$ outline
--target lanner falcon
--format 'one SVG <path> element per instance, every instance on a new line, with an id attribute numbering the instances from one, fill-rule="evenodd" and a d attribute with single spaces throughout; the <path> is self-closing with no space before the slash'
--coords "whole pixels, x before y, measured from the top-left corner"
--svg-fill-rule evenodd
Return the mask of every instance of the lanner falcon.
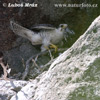
<path id="1" fill-rule="evenodd" d="M 57 50 L 57 46 L 55 44 L 59 43 L 64 38 L 64 34 L 66 30 L 70 32 L 67 27 L 67 24 L 60 24 L 58 28 L 55 28 L 49 25 L 45 25 L 41 24 L 37 26 L 32 27 L 32 30 L 26 28 L 18 24 L 13 21 L 10 21 L 11 28 L 14 33 L 27 39 L 30 41 L 31 41 L 32 45 L 41 45 L 39 44 L 43 45 L 41 47 L 41 51 L 44 51 L 50 47 L 55 49 L 56 52 Z"/>

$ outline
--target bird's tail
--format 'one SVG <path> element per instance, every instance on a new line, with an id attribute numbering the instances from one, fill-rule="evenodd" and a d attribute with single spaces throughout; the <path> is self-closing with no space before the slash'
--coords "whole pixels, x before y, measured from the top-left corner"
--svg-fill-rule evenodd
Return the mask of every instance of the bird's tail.
<path id="1" fill-rule="evenodd" d="M 10 23 L 11 30 L 16 34 L 25 38 L 27 38 L 34 33 L 30 30 L 18 24 L 11 20 Z"/>
<path id="2" fill-rule="evenodd" d="M 10 21 L 10 27 L 11 29 L 14 33 L 19 34 L 19 31 L 25 28 L 23 27 L 22 26 L 18 24 L 13 21 Z"/>

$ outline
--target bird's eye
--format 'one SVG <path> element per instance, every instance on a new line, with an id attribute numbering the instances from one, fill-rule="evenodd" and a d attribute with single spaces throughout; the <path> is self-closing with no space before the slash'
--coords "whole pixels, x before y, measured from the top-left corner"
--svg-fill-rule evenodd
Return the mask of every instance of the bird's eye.
<path id="1" fill-rule="evenodd" d="M 63 27 L 63 25 L 60 26 Z"/>

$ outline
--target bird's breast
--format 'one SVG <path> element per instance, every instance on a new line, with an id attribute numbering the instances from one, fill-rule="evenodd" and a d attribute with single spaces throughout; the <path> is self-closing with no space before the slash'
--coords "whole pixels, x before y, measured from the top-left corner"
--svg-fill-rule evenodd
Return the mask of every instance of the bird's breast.
<path id="1" fill-rule="evenodd" d="M 51 34 L 51 43 L 57 44 L 58 43 L 63 39 L 63 33 L 61 31 L 55 30 L 54 33 Z"/>

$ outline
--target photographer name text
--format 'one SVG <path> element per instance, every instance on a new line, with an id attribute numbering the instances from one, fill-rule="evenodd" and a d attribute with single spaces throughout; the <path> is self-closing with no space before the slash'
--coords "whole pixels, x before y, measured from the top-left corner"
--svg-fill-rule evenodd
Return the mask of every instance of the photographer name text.
<path id="1" fill-rule="evenodd" d="M 3 6 L 6 7 L 38 7 L 38 4 L 32 3 L 7 3 L 9 4 L 4 3 Z"/>

